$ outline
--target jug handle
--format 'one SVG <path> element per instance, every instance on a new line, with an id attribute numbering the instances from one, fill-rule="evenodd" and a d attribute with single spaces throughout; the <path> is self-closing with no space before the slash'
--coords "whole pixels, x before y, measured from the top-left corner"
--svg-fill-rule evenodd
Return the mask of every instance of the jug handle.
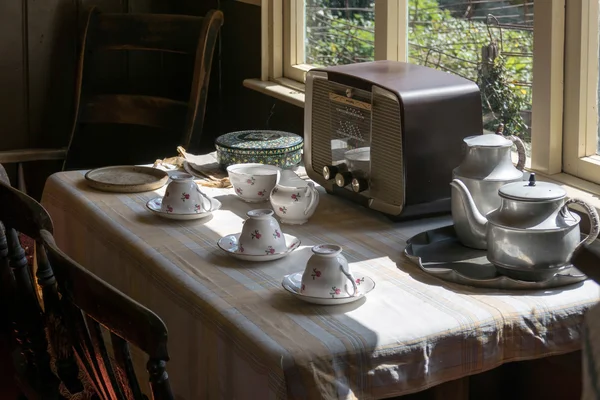
<path id="1" fill-rule="evenodd" d="M 583 207 L 589 218 L 590 222 L 590 232 L 587 237 L 578 244 L 577 248 L 583 245 L 588 245 L 592 243 L 598 236 L 600 232 L 600 224 L 599 217 L 598 213 L 595 208 L 584 201 L 579 199 L 568 199 L 562 209 L 566 210 L 569 204 L 577 204 Z"/>
<path id="2" fill-rule="evenodd" d="M 346 262 L 340 262 L 340 268 L 344 274 L 351 282 L 353 287 L 353 290 L 352 295 L 347 289 L 347 285 L 344 287 L 346 287 L 346 291 L 348 295 L 352 297 L 356 296 L 358 292 L 358 288 L 357 284 L 353 275 L 349 270 L 348 266 Z"/>
<path id="3" fill-rule="evenodd" d="M 305 192 L 305 196 L 308 195 L 310 196 L 310 200 L 308 205 L 307 206 L 304 211 L 305 216 L 306 215 L 312 210 L 315 205 L 316 199 L 316 195 L 317 197 L 318 193 L 312 182 L 308 182 L 308 186 L 306 188 Z"/>
<path id="4" fill-rule="evenodd" d="M 520 138 L 511 135 L 511 136 L 507 137 L 516 145 L 518 154 L 518 161 L 516 167 L 519 171 L 523 171 L 526 161 L 526 152 L 525 147 L 523 142 Z"/>

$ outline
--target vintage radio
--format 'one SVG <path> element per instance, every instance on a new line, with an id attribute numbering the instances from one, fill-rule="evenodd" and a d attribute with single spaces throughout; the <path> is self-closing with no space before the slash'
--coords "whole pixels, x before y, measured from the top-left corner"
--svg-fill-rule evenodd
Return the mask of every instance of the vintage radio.
<path id="1" fill-rule="evenodd" d="M 306 75 L 305 130 L 304 161 L 309 177 L 323 186 L 329 193 L 343 196 L 374 210 L 381 212 L 395 220 L 406 219 L 449 212 L 452 170 L 461 163 L 463 137 L 482 133 L 482 114 L 480 91 L 474 82 L 446 72 L 407 63 L 387 61 L 377 61 L 324 68 L 311 69 Z"/>

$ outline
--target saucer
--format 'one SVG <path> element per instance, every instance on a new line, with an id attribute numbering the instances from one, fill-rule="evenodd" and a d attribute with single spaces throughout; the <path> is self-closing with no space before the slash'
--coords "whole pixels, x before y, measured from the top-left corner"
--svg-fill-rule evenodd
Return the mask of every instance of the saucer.
<path id="1" fill-rule="evenodd" d="M 161 210 L 162 200 L 161 196 L 148 201 L 146 204 L 147 208 L 155 214 L 161 217 L 169 219 L 180 220 L 192 220 L 197 219 L 204 218 L 212 214 L 212 212 L 220 209 L 222 205 L 220 201 L 216 199 L 209 197 L 211 204 L 211 210 L 209 211 L 197 213 L 173 213 L 165 212 Z"/>
<path id="2" fill-rule="evenodd" d="M 375 283 L 370 277 L 362 276 L 356 278 L 359 292 L 356 296 L 352 297 L 346 294 L 340 296 L 335 298 L 329 297 L 319 297 L 307 296 L 300 293 L 303 272 L 299 272 L 287 275 L 283 278 L 282 285 L 286 290 L 298 298 L 309 303 L 323 305 L 340 305 L 350 303 L 358 300 L 364 297 L 368 293 L 374 289 Z"/>
<path id="3" fill-rule="evenodd" d="M 238 242 L 240 233 L 224 236 L 218 242 L 219 248 L 231 256 L 238 259 L 248 261 L 267 261 L 276 260 L 286 256 L 299 247 L 301 243 L 300 239 L 288 234 L 284 234 L 287 246 L 287 251 L 270 254 L 259 255 L 245 254 L 239 250 Z"/>

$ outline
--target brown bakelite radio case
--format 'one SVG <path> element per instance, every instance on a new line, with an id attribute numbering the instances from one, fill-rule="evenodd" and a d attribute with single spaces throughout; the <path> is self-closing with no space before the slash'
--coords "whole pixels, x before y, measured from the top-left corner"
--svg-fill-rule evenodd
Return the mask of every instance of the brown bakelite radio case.
<path id="1" fill-rule="evenodd" d="M 450 212 L 450 185 L 453 169 L 461 163 L 464 137 L 483 133 L 480 90 L 474 82 L 446 72 L 407 63 L 388 61 L 377 61 L 340 66 L 311 69 L 306 75 L 305 132 L 304 162 L 309 177 L 324 187 L 328 193 L 342 196 L 398 220 L 420 217 Z"/>

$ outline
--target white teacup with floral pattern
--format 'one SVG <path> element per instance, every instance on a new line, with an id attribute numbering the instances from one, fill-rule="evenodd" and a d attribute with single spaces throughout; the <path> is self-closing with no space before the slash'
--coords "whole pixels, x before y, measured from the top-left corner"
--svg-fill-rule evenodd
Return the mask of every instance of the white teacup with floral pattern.
<path id="1" fill-rule="evenodd" d="M 183 173 L 178 173 L 171 176 L 171 180 L 166 189 L 161 205 L 161 211 L 166 213 L 183 214 L 200 214 L 211 210 L 211 202 L 207 195 L 202 192 L 194 181 L 194 176 Z"/>
<path id="2" fill-rule="evenodd" d="M 255 209 L 247 212 L 248 219 L 244 223 L 239 239 L 239 251 L 246 254 L 253 255 L 269 255 L 284 252 L 287 250 L 286 240 L 277 221 L 273 216 L 273 211 L 269 209 Z"/>
<path id="3" fill-rule="evenodd" d="M 261 202 L 269 200 L 270 193 L 277 184 L 281 170 L 282 169 L 276 166 L 254 163 L 248 163 L 246 164 L 237 164 L 227 167 L 228 176 L 237 196 L 243 200 L 252 203 Z"/>
<path id="4" fill-rule="evenodd" d="M 343 248 L 339 245 L 329 244 L 322 244 L 312 247 L 313 254 L 309 259 L 302 277 L 300 293 L 307 296 L 325 298 L 355 297 L 358 293 L 358 287 L 355 279 L 351 272 L 346 259 L 341 253 Z"/>

